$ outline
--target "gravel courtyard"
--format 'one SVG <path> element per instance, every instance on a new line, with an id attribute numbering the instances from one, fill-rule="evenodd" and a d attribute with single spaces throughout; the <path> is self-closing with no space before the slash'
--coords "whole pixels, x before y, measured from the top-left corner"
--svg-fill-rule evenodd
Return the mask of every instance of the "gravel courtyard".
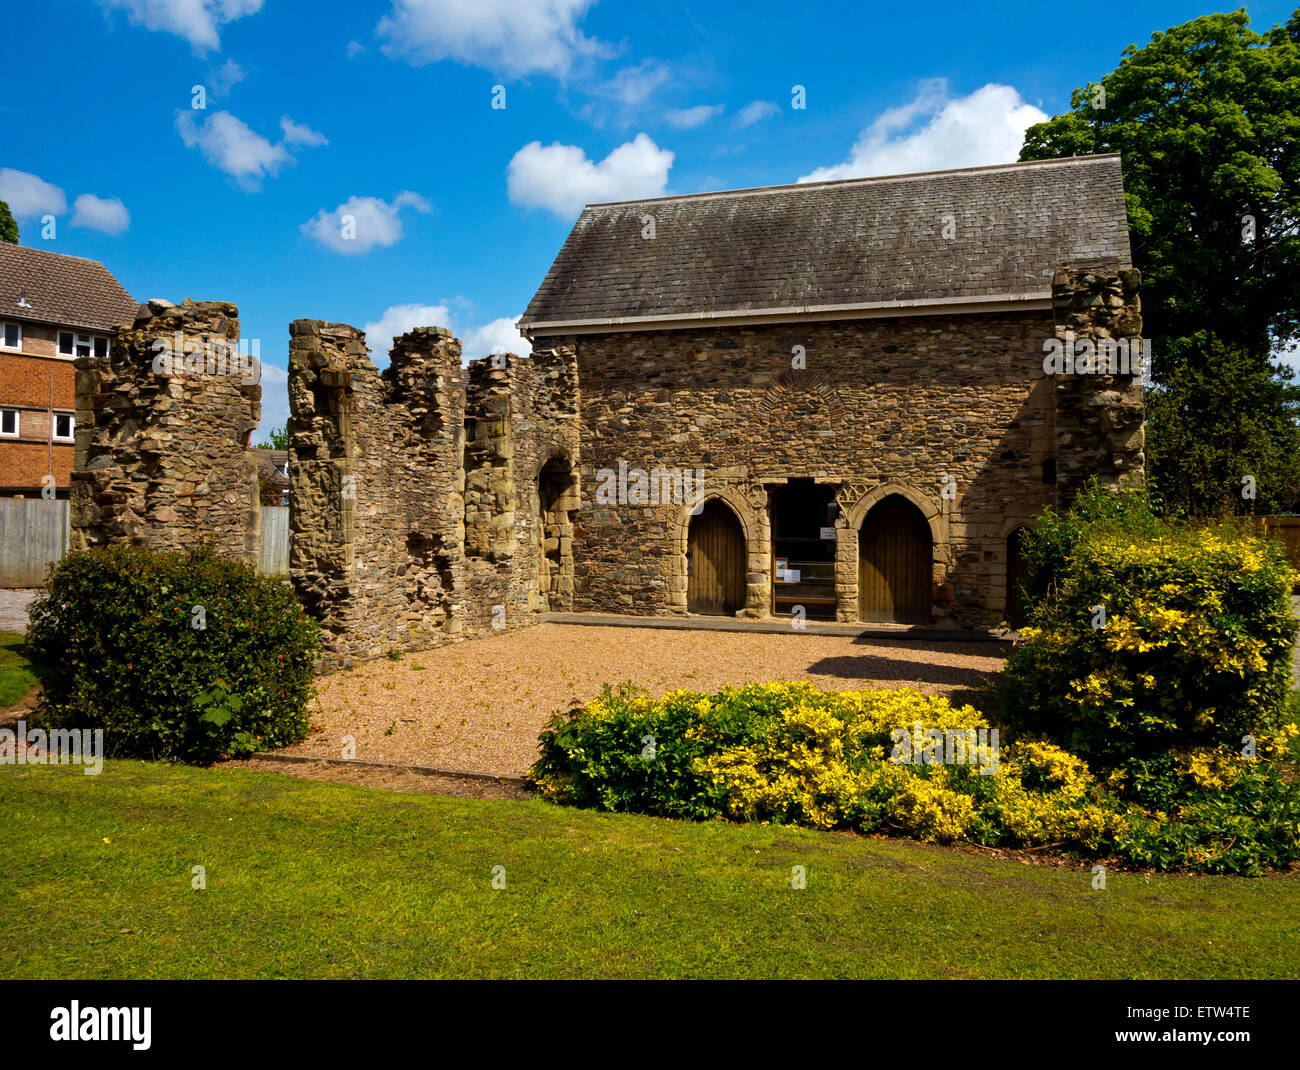
<path id="1" fill-rule="evenodd" d="M 535 627 L 406 656 L 397 661 L 384 659 L 322 678 L 312 710 L 313 735 L 286 752 L 341 758 L 346 735 L 355 738 L 355 758 L 425 764 L 441 768 L 521 776 L 535 759 L 537 734 L 551 715 L 599 695 L 603 684 L 631 680 L 655 695 L 678 687 L 711 692 L 729 684 L 803 679 L 836 690 L 910 685 L 930 694 L 969 688 L 999 668 L 1008 647 L 986 642 L 923 644 L 913 640 L 866 640 L 845 636 L 686 631 L 545 623 Z"/>

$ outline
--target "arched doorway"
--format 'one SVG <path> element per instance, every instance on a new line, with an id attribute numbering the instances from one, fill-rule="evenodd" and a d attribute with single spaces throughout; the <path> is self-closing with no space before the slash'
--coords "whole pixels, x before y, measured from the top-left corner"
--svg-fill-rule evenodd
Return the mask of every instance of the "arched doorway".
<path id="1" fill-rule="evenodd" d="M 687 610 L 692 613 L 711 615 L 733 615 L 745 606 L 746 543 L 739 520 L 729 507 L 717 499 L 710 499 L 704 506 L 700 514 L 690 519 L 687 559 Z"/>
<path id="2" fill-rule="evenodd" d="M 1005 614 L 1007 623 L 1013 628 L 1020 629 L 1026 622 L 1023 587 L 1027 574 L 1023 543 L 1027 529 L 1022 526 L 1012 531 L 1007 539 L 1006 590 L 1006 603 Z"/>
<path id="3" fill-rule="evenodd" d="M 859 602 L 861 619 L 865 621 L 912 624 L 929 623 L 931 619 L 932 538 L 929 524 L 918 508 L 902 495 L 892 494 L 881 500 L 866 516 L 859 533 Z"/>
<path id="4" fill-rule="evenodd" d="M 577 503 L 575 476 L 568 460 L 560 455 L 550 459 L 539 472 L 536 494 L 537 540 L 539 554 L 538 587 L 543 610 L 564 611 L 572 608 L 574 573 L 572 542 L 573 528 L 571 513 Z"/>

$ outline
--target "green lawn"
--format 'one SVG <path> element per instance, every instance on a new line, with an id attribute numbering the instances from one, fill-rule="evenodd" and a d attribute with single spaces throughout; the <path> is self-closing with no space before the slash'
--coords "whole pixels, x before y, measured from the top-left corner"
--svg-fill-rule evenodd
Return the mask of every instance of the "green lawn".
<path id="1" fill-rule="evenodd" d="M 25 638 L 22 634 L 0 631 L 0 710 L 11 706 L 26 694 L 37 682 L 37 678 L 32 670 L 31 663 L 24 654 L 23 649 Z"/>
<path id="2" fill-rule="evenodd" d="M 871 977 L 1300 977 L 1300 873 L 1255 879 L 1109 874 L 1106 891 L 1093 891 L 1087 869 L 1038 867 L 902 842 L 784 828 L 704 824 L 566 810 L 538 802 L 497 802 L 399 794 L 221 768 L 204 770 L 116 760 L 95 778 L 74 767 L 0 767 L 0 812 L 7 818 L 0 853 L 0 977 L 656 977 L 660 976 Z M 806 866 L 807 889 L 789 886 L 794 865 Z M 206 891 L 190 887 L 195 865 L 206 867 Z M 492 890 L 492 867 L 505 866 L 506 889 Z"/>

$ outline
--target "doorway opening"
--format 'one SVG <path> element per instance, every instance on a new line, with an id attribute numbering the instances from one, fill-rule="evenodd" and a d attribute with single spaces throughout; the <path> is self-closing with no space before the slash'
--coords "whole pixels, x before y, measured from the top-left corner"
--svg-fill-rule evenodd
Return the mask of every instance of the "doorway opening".
<path id="1" fill-rule="evenodd" d="M 772 614 L 793 617 L 801 606 L 805 619 L 834 620 L 836 615 L 835 573 L 836 538 L 834 525 L 838 510 L 833 487 L 804 478 L 773 487 L 771 492 L 772 570 Z"/>

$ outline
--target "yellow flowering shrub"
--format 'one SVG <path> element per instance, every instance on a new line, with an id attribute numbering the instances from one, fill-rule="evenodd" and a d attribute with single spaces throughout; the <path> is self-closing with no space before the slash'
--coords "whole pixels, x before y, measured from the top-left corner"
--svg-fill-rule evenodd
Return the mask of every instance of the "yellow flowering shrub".
<path id="1" fill-rule="evenodd" d="M 1198 785 L 1205 798 L 1170 798 L 1157 807 L 1136 804 L 1134 786 L 1150 773 L 1139 764 L 1111 770 L 1100 780 L 1080 756 L 1048 741 L 1027 738 L 1005 744 L 977 709 L 906 689 L 829 692 L 799 681 L 728 688 L 711 696 L 677 690 L 655 700 L 630 688 L 607 692 L 583 710 L 555 719 L 542 735 L 542 755 L 530 776 L 540 795 L 553 802 L 670 816 L 802 824 L 811 828 L 888 832 L 930 842 L 970 841 L 990 846 L 1057 846 L 1091 855 L 1118 856 L 1161 867 L 1190 866 L 1216 871 L 1257 872 L 1261 863 L 1280 864 L 1300 854 L 1300 804 L 1273 773 L 1300 729 L 1290 723 L 1259 739 L 1254 759 L 1215 747 L 1186 748 L 1169 757 L 1181 777 Z"/>

